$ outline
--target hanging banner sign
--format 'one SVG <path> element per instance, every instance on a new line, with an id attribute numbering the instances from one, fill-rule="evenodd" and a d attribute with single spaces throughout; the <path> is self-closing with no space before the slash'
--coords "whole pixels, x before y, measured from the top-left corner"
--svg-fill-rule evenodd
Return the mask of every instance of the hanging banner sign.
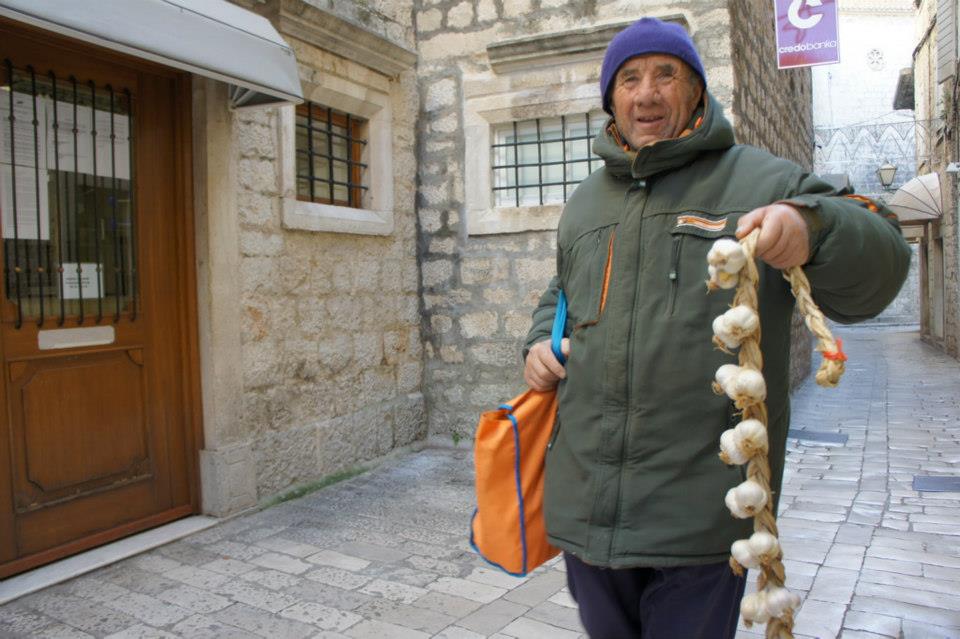
<path id="1" fill-rule="evenodd" d="M 840 62 L 838 36 L 838 16 L 836 0 L 774 0 L 774 5 L 776 20 L 776 41 L 778 56 L 778 68 L 782 69 L 835 63 Z"/>

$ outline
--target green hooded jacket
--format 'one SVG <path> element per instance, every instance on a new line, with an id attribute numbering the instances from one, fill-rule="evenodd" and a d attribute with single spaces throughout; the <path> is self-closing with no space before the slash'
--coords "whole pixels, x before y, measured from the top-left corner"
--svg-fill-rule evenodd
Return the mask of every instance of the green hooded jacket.
<path id="1" fill-rule="evenodd" d="M 568 296 L 570 349 L 565 378 L 558 386 L 559 415 L 546 458 L 545 512 L 550 542 L 590 564 L 614 567 L 691 565 L 725 561 L 732 541 L 750 536 L 753 521 L 733 519 L 723 502 L 727 490 L 744 480 L 744 467 L 724 465 L 718 458 L 720 433 L 739 422 L 729 398 L 713 394 L 710 386 L 718 366 L 737 360 L 712 346 L 712 320 L 729 308 L 734 290 L 706 291 L 707 251 L 718 237 L 734 237 L 738 217 L 758 207 L 782 201 L 798 206 L 810 229 L 810 261 L 804 268 L 817 304 L 829 318 L 848 324 L 875 316 L 893 300 L 906 276 L 911 253 L 892 214 L 868 210 L 870 203 L 847 197 L 797 165 L 753 147 L 734 144 L 733 130 L 715 100 L 708 95 L 702 124 L 686 137 L 660 141 L 635 153 L 624 151 L 605 129 L 594 141 L 594 150 L 606 163 L 580 184 L 567 203 L 558 228 L 557 273 L 539 302 L 525 346 L 548 339 L 559 287 Z M 776 499 L 781 485 L 789 416 L 788 388 L 791 317 L 795 300 L 780 272 L 760 262 L 759 305 L 768 408 L 772 486 Z M 601 292 L 608 258 L 610 266 L 609 290 L 601 313 Z"/>

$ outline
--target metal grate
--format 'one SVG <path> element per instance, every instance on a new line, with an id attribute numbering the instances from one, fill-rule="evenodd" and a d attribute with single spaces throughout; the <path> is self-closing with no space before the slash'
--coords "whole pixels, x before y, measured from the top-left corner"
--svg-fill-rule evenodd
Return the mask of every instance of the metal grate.
<path id="1" fill-rule="evenodd" d="M 920 492 L 960 492 L 960 477 L 954 476 L 930 476 L 914 475 L 912 486 L 913 490 Z"/>
<path id="2" fill-rule="evenodd" d="M 800 440 L 817 442 L 831 444 L 845 445 L 848 440 L 848 435 L 843 433 L 838 433 L 800 429 L 788 429 L 788 437 Z"/>
<path id="3" fill-rule="evenodd" d="M 590 149 L 591 142 L 604 123 L 606 116 L 600 113 L 566 116 L 518 121 L 497 127 L 494 132 L 495 143 L 491 145 L 495 206 L 529 206 L 565 202 L 569 194 L 592 170 L 594 164 L 601 161 Z"/>
<path id="4" fill-rule="evenodd" d="M 74 77 L 59 78 L 52 72 L 42 75 L 29 65 L 20 67 L 5 58 L 0 91 L 0 217 L 2 221 L 4 281 L 5 294 L 15 307 L 14 326 L 19 329 L 26 320 L 42 326 L 47 322 L 62 326 L 69 321 L 102 323 L 108 316 L 115 323 L 125 316 L 133 321 L 137 313 L 133 130 L 132 96 L 129 90 L 83 82 Z"/>
<path id="5" fill-rule="evenodd" d="M 362 207 L 363 197 L 368 188 L 364 183 L 367 164 L 362 161 L 367 140 L 362 137 L 366 121 L 346 113 L 309 102 L 297 107 L 296 137 L 297 171 L 297 199 L 357 208 Z"/>

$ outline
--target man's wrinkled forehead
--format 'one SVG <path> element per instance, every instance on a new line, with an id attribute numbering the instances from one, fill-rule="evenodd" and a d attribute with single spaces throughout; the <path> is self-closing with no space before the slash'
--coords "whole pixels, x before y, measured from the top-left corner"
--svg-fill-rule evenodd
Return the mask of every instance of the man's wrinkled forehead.
<path id="1" fill-rule="evenodd" d="M 688 64 L 676 56 L 659 53 L 649 53 L 635 56 L 626 60 L 617 71 L 616 78 L 631 74 L 643 73 L 653 70 L 664 74 L 675 75 L 685 78 L 694 73 Z"/>

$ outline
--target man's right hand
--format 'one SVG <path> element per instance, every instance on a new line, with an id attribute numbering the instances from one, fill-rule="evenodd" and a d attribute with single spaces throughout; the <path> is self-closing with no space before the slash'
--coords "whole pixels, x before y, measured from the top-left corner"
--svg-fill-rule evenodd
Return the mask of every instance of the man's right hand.
<path id="1" fill-rule="evenodd" d="M 552 352 L 550 340 L 546 340 L 534 344 L 528 352 L 525 363 L 524 378 L 529 387 L 536 391 L 548 391 L 554 389 L 560 379 L 565 378 L 565 369 Z M 565 356 L 569 356 L 569 339 L 564 338 L 561 343 L 561 351 Z"/>

